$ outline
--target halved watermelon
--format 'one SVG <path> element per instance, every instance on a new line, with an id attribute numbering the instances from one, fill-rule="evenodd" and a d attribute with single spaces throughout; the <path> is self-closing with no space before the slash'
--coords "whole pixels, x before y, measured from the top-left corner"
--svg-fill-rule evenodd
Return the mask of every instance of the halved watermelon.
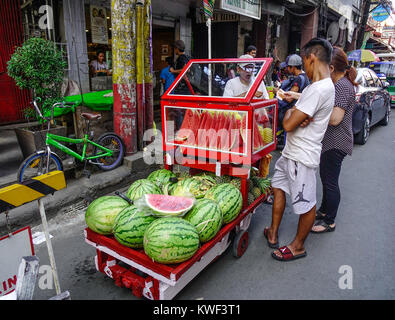
<path id="1" fill-rule="evenodd" d="M 153 212 L 155 216 L 163 217 L 176 216 L 182 216 L 192 208 L 195 202 L 194 198 L 185 197 L 177 196 L 164 195 L 154 194 L 146 194 L 145 197 L 146 204 L 150 207 Z"/>

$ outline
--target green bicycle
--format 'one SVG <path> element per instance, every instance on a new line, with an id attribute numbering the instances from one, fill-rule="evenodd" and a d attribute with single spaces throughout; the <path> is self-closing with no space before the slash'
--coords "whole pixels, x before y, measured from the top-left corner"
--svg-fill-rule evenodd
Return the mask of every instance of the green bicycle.
<path id="1" fill-rule="evenodd" d="M 77 159 L 84 164 L 84 173 L 90 176 L 90 172 L 85 169 L 86 164 L 89 163 L 97 166 L 101 169 L 106 171 L 111 170 L 119 166 L 123 160 L 125 149 L 122 139 L 116 133 L 105 133 L 100 136 L 96 142 L 90 140 L 88 134 L 90 121 L 101 119 L 101 114 L 82 113 L 81 116 L 87 121 L 86 131 L 82 139 L 76 139 L 55 135 L 48 132 L 53 121 L 53 111 L 54 107 L 62 108 L 73 107 L 74 103 L 59 102 L 54 104 L 51 109 L 51 118 L 44 117 L 37 105 L 36 101 L 33 101 L 33 105 L 40 118 L 48 123 L 44 150 L 37 151 L 25 159 L 18 169 L 17 180 L 20 183 L 35 176 L 47 173 L 51 171 L 58 170 L 63 171 L 63 165 L 59 156 L 49 148 L 52 146 Z M 82 145 L 82 155 L 77 152 L 62 144 L 63 143 Z M 88 152 L 88 145 L 92 145 L 92 152 Z"/>

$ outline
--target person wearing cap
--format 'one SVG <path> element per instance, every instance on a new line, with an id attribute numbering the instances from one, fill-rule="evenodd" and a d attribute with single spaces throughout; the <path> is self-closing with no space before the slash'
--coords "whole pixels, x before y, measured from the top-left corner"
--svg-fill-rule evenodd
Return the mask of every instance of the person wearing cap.
<path id="1" fill-rule="evenodd" d="M 169 70 L 176 78 L 181 72 L 190 59 L 190 57 L 185 54 L 185 43 L 181 40 L 176 40 L 173 46 L 174 48 L 174 53 L 178 56 L 174 67 L 171 66 Z M 182 79 L 177 85 L 175 89 L 174 88 L 174 93 L 182 95 L 192 95 L 184 79 Z M 185 110 L 179 109 L 173 109 L 174 113 L 173 118 L 175 122 L 175 129 L 177 130 L 181 127 L 184 115 Z"/>
<path id="2" fill-rule="evenodd" d="M 224 91 L 223 96 L 232 97 L 245 97 L 255 79 L 254 73 L 255 65 L 252 60 L 251 62 L 243 62 L 238 64 L 237 67 L 238 76 L 230 80 L 226 83 Z M 269 99 L 269 95 L 266 89 L 264 82 L 262 81 L 257 90 L 255 97 L 258 98 Z M 249 55 L 243 55 L 238 58 L 241 59 L 253 59 L 253 57 Z"/>
<path id="3" fill-rule="evenodd" d="M 189 62 L 190 58 L 185 53 L 185 43 L 181 40 L 176 40 L 173 46 L 174 48 L 174 53 L 177 55 L 177 59 L 175 63 L 175 68 L 171 67 L 170 69 L 170 73 L 171 72 L 176 76 L 181 72 L 185 65 Z"/>
<path id="4" fill-rule="evenodd" d="M 308 86 L 310 82 L 306 74 L 302 71 L 302 67 L 303 63 L 302 59 L 299 55 L 295 54 L 293 54 L 288 57 L 286 61 L 286 66 L 288 74 L 292 76 L 294 79 L 292 83 L 291 89 L 287 91 L 293 91 L 299 93 L 306 87 Z M 291 103 L 295 102 L 294 99 L 293 99 L 289 97 L 285 97 L 284 100 L 289 103 Z"/>

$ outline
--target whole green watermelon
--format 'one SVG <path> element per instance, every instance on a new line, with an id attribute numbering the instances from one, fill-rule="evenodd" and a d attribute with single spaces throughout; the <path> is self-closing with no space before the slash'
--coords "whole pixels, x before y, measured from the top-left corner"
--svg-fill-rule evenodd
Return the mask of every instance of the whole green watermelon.
<path id="1" fill-rule="evenodd" d="M 197 177 L 193 177 L 184 179 L 180 181 L 172 188 L 171 195 L 178 196 L 187 197 L 191 195 L 197 199 L 204 197 L 208 190 L 210 190 L 215 184 L 214 180 L 209 180 L 205 177 Z"/>
<path id="2" fill-rule="evenodd" d="M 199 234 L 199 240 L 203 243 L 208 241 L 212 239 L 217 233 L 220 229 L 222 225 L 222 213 L 220 208 L 215 201 L 210 199 L 203 198 L 197 200 L 194 206 L 186 215 L 184 219 L 190 222 L 197 230 Z"/>
<path id="3" fill-rule="evenodd" d="M 147 179 L 139 179 L 132 183 L 128 190 L 126 194 L 127 197 L 134 201 L 140 199 L 143 195 L 148 194 L 162 194 L 162 192 L 160 188 L 155 184 L 151 181 Z"/>
<path id="4" fill-rule="evenodd" d="M 155 184 L 161 189 L 163 190 L 163 189 L 166 185 L 176 183 L 177 181 L 176 175 L 172 172 L 166 169 L 160 169 L 151 173 L 147 178 L 147 179 L 151 181 Z"/>
<path id="5" fill-rule="evenodd" d="M 117 196 L 103 196 L 98 198 L 91 202 L 86 211 L 85 216 L 85 220 L 88 227 L 93 231 L 100 234 L 107 235 L 112 234 L 113 226 L 115 219 L 119 212 L 128 207 L 129 203 L 125 200 Z"/>
<path id="6" fill-rule="evenodd" d="M 210 199 L 216 201 L 221 209 L 223 216 L 223 221 L 225 224 L 230 222 L 234 220 L 240 212 L 242 208 L 243 203 L 243 199 L 240 190 L 233 185 L 229 183 L 223 183 L 225 184 L 220 184 L 210 189 L 205 196 L 205 198 Z"/>
<path id="7" fill-rule="evenodd" d="M 167 217 L 157 219 L 149 225 L 144 235 L 144 250 L 147 255 L 156 262 L 166 264 L 170 264 L 179 263 L 187 260 L 193 256 L 198 249 L 199 245 L 199 235 L 196 229 L 192 224 L 180 217 Z"/>
<path id="8" fill-rule="evenodd" d="M 127 207 L 120 212 L 115 219 L 113 229 L 113 233 L 116 240 L 120 243 L 128 247 L 135 248 L 142 248 L 143 244 L 144 234 L 149 225 L 157 218 L 149 214 L 149 212 L 139 209 L 136 206 L 132 205 Z"/>

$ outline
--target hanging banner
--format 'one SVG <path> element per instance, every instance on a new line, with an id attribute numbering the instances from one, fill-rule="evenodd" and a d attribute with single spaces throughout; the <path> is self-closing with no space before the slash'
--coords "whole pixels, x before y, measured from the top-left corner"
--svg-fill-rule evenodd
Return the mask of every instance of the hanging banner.
<path id="1" fill-rule="evenodd" d="M 220 6 L 220 10 L 221 9 L 229 11 L 245 16 L 260 20 L 261 16 L 261 0 L 221 0 Z"/>
<path id="2" fill-rule="evenodd" d="M 92 43 L 104 44 L 108 44 L 108 31 L 107 27 L 106 8 L 92 5 L 90 5 L 91 28 Z"/>
<path id="3" fill-rule="evenodd" d="M 373 20 L 377 21 L 378 22 L 382 22 L 388 19 L 390 15 L 391 9 L 390 7 L 381 5 L 379 5 L 373 10 L 372 15 Z"/>

